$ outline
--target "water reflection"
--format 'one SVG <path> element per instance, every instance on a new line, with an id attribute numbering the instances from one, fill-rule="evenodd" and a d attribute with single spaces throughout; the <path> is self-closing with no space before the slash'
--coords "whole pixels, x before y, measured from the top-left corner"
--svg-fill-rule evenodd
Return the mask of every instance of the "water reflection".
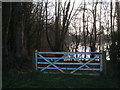
<path id="1" fill-rule="evenodd" d="M 106 60 L 110 60 L 109 48 L 111 48 L 108 46 L 111 46 L 107 43 L 105 43 L 100 46 L 98 42 L 96 45 L 96 52 L 106 51 Z M 69 47 L 70 52 L 85 52 L 85 46 L 84 46 L 80 44 L 77 46 L 77 49 L 75 44 L 71 44 Z M 82 58 L 87 57 L 85 58 L 90 58 L 90 55 L 75 55 L 73 56 L 77 58 L 78 57 Z M 91 52 L 90 49 L 90 48 L 87 44 L 86 48 L 86 52 Z"/>

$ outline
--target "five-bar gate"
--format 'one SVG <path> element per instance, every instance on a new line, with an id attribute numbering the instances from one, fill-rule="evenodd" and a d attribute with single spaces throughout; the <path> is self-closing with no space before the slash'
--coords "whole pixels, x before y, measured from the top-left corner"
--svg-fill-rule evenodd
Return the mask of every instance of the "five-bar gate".
<path id="1" fill-rule="evenodd" d="M 40 52 L 36 50 L 35 53 L 36 66 L 36 70 L 38 70 L 42 72 L 50 72 L 48 73 L 55 72 L 53 73 L 57 72 L 64 73 L 76 74 L 87 73 L 91 73 L 102 72 L 102 52 Z"/>

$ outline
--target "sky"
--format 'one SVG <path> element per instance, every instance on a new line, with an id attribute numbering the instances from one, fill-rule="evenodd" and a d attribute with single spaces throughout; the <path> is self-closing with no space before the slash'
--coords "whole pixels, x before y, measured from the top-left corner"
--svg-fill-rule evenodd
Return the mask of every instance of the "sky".
<path id="1" fill-rule="evenodd" d="M 36 1 L 34 2 L 43 1 L 47 1 L 45 0 L 0 0 L 0 1 L 5 2 L 29 2 Z M 90 1 L 89 2 L 99 1 L 106 2 L 110 2 L 111 0 L 85 0 L 86 2 Z M 76 2 L 80 2 L 84 0 L 75 0 L 75 1 Z M 66 0 L 60 0 L 58 1 L 64 2 Z M 120 0 L 112 0 L 114 1 L 120 1 Z M 53 0 L 47 0 L 50 1 L 55 1 Z M 73 3 L 74 0 L 71 0 Z M 57 1 L 59 0 L 55 0 Z"/>
<path id="2" fill-rule="evenodd" d="M 95 1 L 102 2 L 108 2 L 108 3 L 112 1 L 110 0 L 85 0 L 85 3 L 86 2 L 97 2 Z M 77 8 L 78 7 L 80 2 L 83 2 L 84 0 L 69 0 L 72 2 L 76 1 L 75 2 L 75 8 Z M 50 2 L 60 1 L 61 2 L 64 4 L 65 1 L 70 1 L 68 0 L 48 0 Z M 32 0 L 35 2 L 45 1 L 46 3 L 47 0 Z M 116 1 L 120 1 L 120 0 L 112 0 L 113 2 Z"/>
<path id="3" fill-rule="evenodd" d="M 98 1 L 101 2 L 99 1 L 106 2 L 111 2 L 111 0 L 89 0 L 85 0 L 85 3 L 86 2 L 94 2 Z M 67 1 L 65 0 L 49 0 L 48 1 L 52 1 L 55 2 L 53 1 L 58 1 L 62 2 Z M 83 2 L 84 0 L 75 0 L 76 3 L 77 2 L 78 3 L 79 2 Z M 47 1 L 47 0 L 32 0 L 36 2 L 41 1 Z M 120 0 L 112 0 L 113 1 L 120 1 Z M 70 0 L 72 2 L 74 2 L 74 1 L 74 0 Z M 67 0 L 68 2 L 69 0 Z"/>

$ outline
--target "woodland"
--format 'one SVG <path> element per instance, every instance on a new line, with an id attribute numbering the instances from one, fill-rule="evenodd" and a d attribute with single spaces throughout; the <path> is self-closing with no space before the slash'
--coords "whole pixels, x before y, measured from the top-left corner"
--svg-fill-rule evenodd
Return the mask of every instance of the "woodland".
<path id="1" fill-rule="evenodd" d="M 87 1 L 87 2 L 84 0 L 80 2 L 70 0 L 66 0 L 63 2 L 55 0 L 55 1 L 46 0 L 46 1 L 41 0 L 38 2 L 3 2 L 2 5 L 2 69 L 3 75 L 9 72 L 11 73 L 20 72 L 31 72 L 35 71 L 35 59 L 34 54 L 36 49 L 37 50 L 43 52 L 93 52 L 106 51 L 106 52 L 107 75 L 116 76 L 120 81 L 120 1 L 118 0 L 110 0 L 110 2 L 106 2 L 101 0 L 95 0 L 92 2 Z"/>

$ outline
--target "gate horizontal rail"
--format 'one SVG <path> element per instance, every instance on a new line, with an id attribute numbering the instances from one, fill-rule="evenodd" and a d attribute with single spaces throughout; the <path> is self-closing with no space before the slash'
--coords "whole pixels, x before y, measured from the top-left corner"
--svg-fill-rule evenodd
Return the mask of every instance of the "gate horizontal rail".
<path id="1" fill-rule="evenodd" d="M 69 55 L 73 54 L 71 55 L 76 54 L 81 54 L 84 55 L 82 54 L 86 55 L 89 54 L 87 55 L 96 54 L 102 54 L 102 52 L 37 52 L 40 54 L 60 54 Z M 35 52 L 36 52 L 36 51 L 35 50 Z"/>
<path id="2" fill-rule="evenodd" d="M 102 52 L 40 52 L 36 50 L 35 53 L 36 66 L 36 70 L 40 70 L 42 72 L 53 72 L 48 70 L 57 70 L 62 73 L 68 73 L 72 74 L 78 72 L 82 73 L 79 71 L 97 71 L 102 72 Z"/>

